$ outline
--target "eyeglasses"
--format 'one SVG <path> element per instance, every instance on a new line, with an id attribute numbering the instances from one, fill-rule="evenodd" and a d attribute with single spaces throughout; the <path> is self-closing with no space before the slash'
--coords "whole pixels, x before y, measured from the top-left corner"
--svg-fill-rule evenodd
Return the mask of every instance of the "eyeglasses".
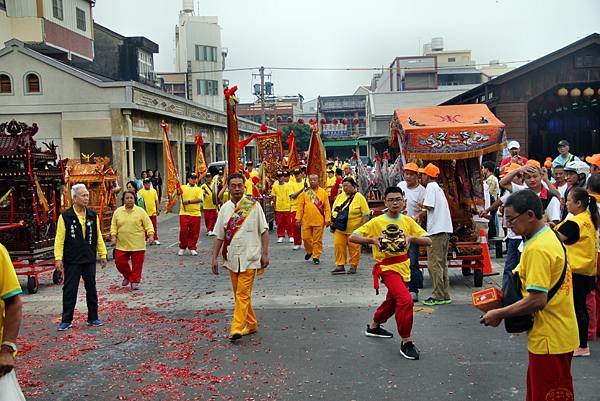
<path id="1" fill-rule="evenodd" d="M 507 218 L 506 220 L 507 226 L 510 225 L 512 226 L 515 220 L 517 219 L 525 213 L 527 212 L 522 212 L 524 213 L 521 213 L 516 216 L 509 219 Z"/>
<path id="2" fill-rule="evenodd" d="M 400 197 L 396 198 L 391 198 L 385 199 L 385 202 L 388 202 L 392 204 L 396 203 L 400 203 L 404 201 L 404 198 Z"/>

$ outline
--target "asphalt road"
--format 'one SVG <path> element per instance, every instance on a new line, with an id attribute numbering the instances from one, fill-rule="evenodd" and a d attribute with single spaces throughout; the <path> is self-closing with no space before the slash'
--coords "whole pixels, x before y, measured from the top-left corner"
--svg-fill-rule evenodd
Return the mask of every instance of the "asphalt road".
<path id="1" fill-rule="evenodd" d="M 98 271 L 101 317 L 106 324 L 100 328 L 85 327 L 85 298 L 82 284 L 73 330 L 62 333 L 55 331 L 60 318 L 61 287 L 52 285 L 50 277 L 42 278 L 39 293 L 26 295 L 17 374 L 28 399 L 41 400 L 201 400 L 524 400 L 527 357 L 525 336 L 511 337 L 500 328 L 486 328 L 478 324 L 479 312 L 470 305 L 472 278 L 462 276 L 459 269 L 451 269 L 451 293 L 454 304 L 432 308 L 415 304 L 414 342 L 421 351 L 421 361 L 410 361 L 399 356 L 399 339 L 373 339 L 364 336 L 364 329 L 385 293 L 377 296 L 371 287 L 370 256 L 364 253 L 357 275 L 331 276 L 333 253 L 331 236 L 327 234 L 322 264 L 317 266 L 303 260 L 303 251 L 292 251 L 289 243 L 277 244 L 272 233 L 270 269 L 255 283 L 254 303 L 259 321 L 259 332 L 232 344 L 226 339 L 233 302 L 228 275 L 212 276 L 209 265 L 212 240 L 202 234 L 198 257 L 176 256 L 178 218 L 160 216 L 159 225 L 162 245 L 150 247 L 147 253 L 141 291 L 134 292 L 119 287 L 121 280 L 112 262 L 107 269 Z M 592 342 L 592 358 L 573 360 L 576 400 L 599 400 L 600 363 Z M 429 296 L 430 282 L 426 276 L 422 298 Z M 500 277 L 485 278 L 486 284 L 499 283 Z M 385 326 L 396 334 L 395 323 L 391 321 Z M 494 269 L 500 271 L 502 261 L 496 261 Z"/>

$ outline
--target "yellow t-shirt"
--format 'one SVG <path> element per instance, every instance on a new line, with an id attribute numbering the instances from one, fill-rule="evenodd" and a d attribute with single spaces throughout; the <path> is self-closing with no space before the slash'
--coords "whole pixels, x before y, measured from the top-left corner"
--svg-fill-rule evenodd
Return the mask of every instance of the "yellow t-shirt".
<path id="1" fill-rule="evenodd" d="M 291 200 L 289 196 L 289 187 L 287 183 L 279 184 L 279 182 L 275 182 L 272 187 L 272 194 L 276 199 L 275 212 L 289 212 L 291 205 Z"/>
<path id="2" fill-rule="evenodd" d="M 211 187 L 206 183 L 204 183 L 201 187 L 203 195 L 203 209 L 208 210 L 212 210 L 217 209 L 216 205 L 214 204 L 213 197 L 213 191 Z"/>
<path id="3" fill-rule="evenodd" d="M 299 191 L 303 188 L 304 188 L 304 183 L 302 182 L 298 182 L 293 178 L 291 178 L 289 182 L 285 184 L 288 186 L 289 193 L 290 195 Z M 293 200 L 290 196 L 290 211 L 296 211 L 298 206 L 298 199 L 300 198 L 301 194 Z"/>
<path id="4" fill-rule="evenodd" d="M 534 354 L 561 354 L 571 352 L 579 346 L 578 329 L 574 308 L 572 280 L 569 266 L 568 271 L 561 287 L 543 309 L 535 313 L 533 327 L 528 333 L 528 351 Z M 519 265 L 513 270 L 518 272 L 521 280 L 523 296 L 527 296 L 529 290 L 548 292 L 558 281 L 563 271 L 565 260 L 564 252 L 557 237 L 550 228 L 546 226 L 525 242 Z"/>
<path id="5" fill-rule="evenodd" d="M 343 232 L 347 234 L 351 234 L 359 227 L 360 227 L 363 216 L 370 216 L 370 209 L 366 199 L 360 192 L 356 192 L 349 206 L 347 229 Z M 332 207 L 332 216 L 337 217 L 336 207 L 341 206 L 348 198 L 347 194 L 342 191 L 336 198 Z"/>
<path id="6" fill-rule="evenodd" d="M 332 177 L 328 177 L 326 183 L 326 192 L 328 196 L 331 196 L 331 194 L 333 187 L 334 187 L 337 180 L 336 176 L 335 175 Z"/>
<path id="7" fill-rule="evenodd" d="M 203 199 L 203 193 L 202 189 L 198 186 L 193 186 L 193 187 L 188 184 L 181 186 L 182 192 L 180 206 L 180 210 L 179 215 L 195 216 L 197 217 L 201 216 L 201 203 L 183 204 L 184 199 L 186 201 L 196 199 Z"/>
<path id="8" fill-rule="evenodd" d="M 573 273 L 589 276 L 595 276 L 597 269 L 597 262 L 598 252 L 590 252 L 591 249 L 598 250 L 598 237 L 591 218 L 590 212 L 587 210 L 575 216 L 571 216 L 556 226 L 554 230 L 558 230 L 566 221 L 571 221 L 577 224 L 579 228 L 579 239 L 576 243 L 569 245 L 564 244 L 567 251 L 568 260 Z"/>
<path id="9" fill-rule="evenodd" d="M 252 196 L 253 191 L 253 186 L 251 178 L 245 180 L 245 195 L 248 196 Z"/>
<path id="10" fill-rule="evenodd" d="M 147 189 L 143 188 L 138 191 L 138 194 L 143 198 L 144 202 L 145 210 L 149 216 L 156 216 L 157 214 L 156 202 L 158 201 L 158 196 L 157 191 L 153 188 Z"/>
<path id="11" fill-rule="evenodd" d="M 370 220 L 352 233 L 363 237 L 376 238 L 381 236 L 383 231 L 390 224 L 396 224 L 407 236 L 420 237 L 426 236 L 427 232 L 411 218 L 402 214 L 397 218 L 389 217 L 386 213 Z M 382 271 L 392 270 L 398 273 L 402 276 L 404 282 L 410 282 L 411 277 L 410 268 L 410 261 L 408 258 L 406 261 L 396 264 L 381 266 Z M 407 255 L 408 249 L 403 252 L 397 253 L 389 253 L 380 251 L 377 247 L 372 247 L 374 259 L 379 262 L 387 258 L 396 256 Z"/>
<path id="12" fill-rule="evenodd" d="M 138 206 L 134 205 L 132 209 L 128 209 L 124 206 L 117 208 L 113 214 L 111 225 L 111 234 L 117 237 L 116 249 L 124 251 L 138 251 L 146 249 L 146 235 L 151 236 L 155 233 L 151 221 L 146 211 Z"/>
<path id="13" fill-rule="evenodd" d="M 0 339 L 3 339 L 3 331 L 5 312 L 5 307 L 4 300 L 22 293 L 21 287 L 8 252 L 4 246 L 0 243 Z"/>

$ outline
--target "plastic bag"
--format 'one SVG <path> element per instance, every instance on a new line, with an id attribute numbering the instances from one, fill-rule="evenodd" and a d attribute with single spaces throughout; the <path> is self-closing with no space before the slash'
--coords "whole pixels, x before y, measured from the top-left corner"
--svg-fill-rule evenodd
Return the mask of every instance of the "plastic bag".
<path id="1" fill-rule="evenodd" d="M 16 377 L 14 368 L 11 372 L 1 377 L 0 378 L 0 400 L 20 401 L 24 401 L 26 400 L 22 392 Z"/>

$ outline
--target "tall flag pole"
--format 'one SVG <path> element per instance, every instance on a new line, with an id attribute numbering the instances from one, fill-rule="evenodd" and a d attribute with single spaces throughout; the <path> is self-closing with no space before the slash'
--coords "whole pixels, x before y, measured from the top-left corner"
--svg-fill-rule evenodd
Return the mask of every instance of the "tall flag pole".
<path id="1" fill-rule="evenodd" d="M 160 125 L 163 131 L 163 144 L 166 176 L 167 192 L 167 213 L 169 213 L 178 201 L 179 195 L 181 192 L 181 185 L 179 181 L 177 169 L 175 165 L 168 134 L 169 126 L 163 120 Z"/>
<path id="2" fill-rule="evenodd" d="M 201 178 L 205 176 L 207 172 L 207 165 L 205 157 L 203 148 L 204 142 L 203 138 L 201 134 L 197 134 L 195 137 L 196 148 L 196 152 L 195 171 L 199 178 Z"/>
<path id="3" fill-rule="evenodd" d="M 236 85 L 231 88 L 225 88 L 224 93 L 226 101 L 227 117 L 227 145 L 228 175 L 237 172 L 242 172 L 240 157 L 238 120 L 236 110 L 238 100 L 235 94 L 238 88 Z"/>
<path id="4" fill-rule="evenodd" d="M 314 122 L 311 124 L 312 130 L 312 134 L 309 149 L 307 164 L 307 175 L 316 174 L 319 178 L 320 186 L 325 189 L 327 178 L 326 167 L 326 160 L 324 147 L 319 133 L 318 122 Z"/>
<path id="5" fill-rule="evenodd" d="M 300 162 L 300 158 L 297 147 L 296 140 L 296 133 L 292 130 L 289 134 L 287 141 L 288 147 L 288 169 L 294 169 L 299 167 L 301 163 Z"/>

